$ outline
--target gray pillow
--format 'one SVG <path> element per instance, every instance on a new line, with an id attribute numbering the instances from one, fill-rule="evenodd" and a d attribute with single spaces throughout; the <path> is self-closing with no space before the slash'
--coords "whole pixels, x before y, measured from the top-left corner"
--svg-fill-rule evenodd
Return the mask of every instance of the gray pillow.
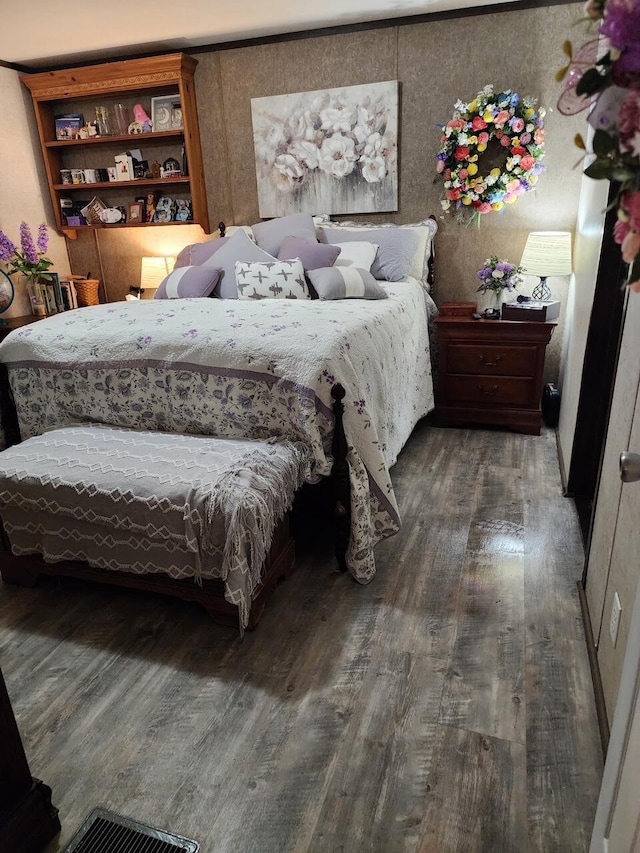
<path id="1" fill-rule="evenodd" d="M 155 299 L 193 298 L 198 297 L 207 297 L 212 293 L 218 281 L 220 274 L 220 269 L 211 267 L 193 266 L 187 266 L 175 269 L 163 280 L 154 296 Z"/>
<path id="2" fill-rule="evenodd" d="M 351 266 L 346 267 L 332 267 L 313 270 L 308 271 L 307 275 L 321 300 L 335 300 L 347 298 L 374 299 L 381 299 L 388 298 L 386 291 L 379 285 L 370 272 Z"/>
<path id="3" fill-rule="evenodd" d="M 410 273 L 419 243 L 419 236 L 412 231 L 398 228 L 361 229 L 357 231 L 338 228 L 325 228 L 319 227 L 317 231 L 319 239 L 330 244 L 336 244 L 353 241 L 368 241 L 378 245 L 378 250 L 371 269 L 372 274 L 377 280 L 398 281 L 405 280 Z"/>
<path id="4" fill-rule="evenodd" d="M 316 239 L 312 241 L 296 237 L 286 237 L 283 241 L 278 253 L 278 260 L 299 258 L 305 271 L 314 270 L 320 268 L 333 266 L 341 251 L 339 247 L 327 244 L 318 243 Z"/>
<path id="5" fill-rule="evenodd" d="M 253 234 L 258 246 L 276 257 L 283 241 L 288 236 L 298 237 L 317 242 L 316 232 L 311 214 L 299 213 L 258 223 L 252 226 Z"/>
<path id="6" fill-rule="evenodd" d="M 226 236 L 224 237 L 215 239 L 201 243 L 191 244 L 182 249 L 178 255 L 175 262 L 174 269 L 190 265 L 199 266 L 206 261 L 231 238 Z"/>
<path id="7" fill-rule="evenodd" d="M 277 260 L 258 246 L 254 244 L 245 231 L 239 230 L 232 235 L 224 245 L 220 248 L 207 260 L 202 264 L 200 268 L 219 268 L 221 272 L 220 280 L 216 289 L 216 294 L 222 299 L 238 299 L 238 294 L 235 275 L 235 262 L 273 262 Z"/>

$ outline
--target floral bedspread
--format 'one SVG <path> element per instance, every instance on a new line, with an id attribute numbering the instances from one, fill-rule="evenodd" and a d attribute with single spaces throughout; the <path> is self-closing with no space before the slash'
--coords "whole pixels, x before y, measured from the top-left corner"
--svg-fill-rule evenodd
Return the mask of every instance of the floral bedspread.
<path id="1" fill-rule="evenodd" d="M 7 364 L 23 439 L 69 423 L 94 422 L 138 429 L 232 437 L 263 438 L 276 435 L 304 442 L 311 450 L 310 481 L 331 473 L 332 385 L 339 381 L 346 389 L 344 424 L 349 445 L 352 527 L 347 563 L 357 581 L 367 583 L 375 573 L 373 545 L 399 529 L 400 521 L 389 470 L 418 419 L 433 407 L 425 294 L 418 283 L 413 281 L 386 284 L 388 300 L 301 301 L 277 300 L 246 301 L 209 299 L 155 300 L 98 305 L 60 314 L 12 333 L 0 344 L 0 360 Z"/>

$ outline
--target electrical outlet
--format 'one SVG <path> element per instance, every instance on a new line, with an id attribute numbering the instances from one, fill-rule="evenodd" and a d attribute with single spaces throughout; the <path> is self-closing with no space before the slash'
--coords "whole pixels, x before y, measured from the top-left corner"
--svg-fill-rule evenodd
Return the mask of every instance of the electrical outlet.
<path id="1" fill-rule="evenodd" d="M 617 591 L 614 596 L 611 613 L 609 630 L 613 646 L 616 646 L 621 610 L 621 604 Z"/>

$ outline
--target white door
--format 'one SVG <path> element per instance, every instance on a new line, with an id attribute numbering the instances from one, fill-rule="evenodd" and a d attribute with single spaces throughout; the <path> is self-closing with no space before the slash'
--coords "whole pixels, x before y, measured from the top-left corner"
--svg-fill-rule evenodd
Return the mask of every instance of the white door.
<path id="1" fill-rule="evenodd" d="M 636 583 L 635 594 L 629 600 L 629 608 L 633 601 L 619 689 L 617 694 L 609 747 L 591 843 L 590 853 L 640 853 L 640 583 Z M 640 393 L 636 393 L 634 413 L 628 449 L 632 453 L 623 466 L 628 481 L 622 486 L 611 555 L 612 572 L 623 564 L 637 579 L 640 568 Z"/>

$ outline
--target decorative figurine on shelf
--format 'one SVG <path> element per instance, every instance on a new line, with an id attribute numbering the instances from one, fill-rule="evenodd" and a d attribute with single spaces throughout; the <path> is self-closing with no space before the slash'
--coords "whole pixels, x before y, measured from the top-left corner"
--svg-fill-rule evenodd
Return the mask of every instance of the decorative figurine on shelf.
<path id="1" fill-rule="evenodd" d="M 192 220 L 192 213 L 191 200 L 187 199 L 176 199 L 176 206 L 175 221 L 185 222 Z"/>
<path id="2" fill-rule="evenodd" d="M 151 166 L 151 174 L 153 179 L 159 179 L 161 176 L 161 168 L 160 162 L 154 161 Z"/>
<path id="3" fill-rule="evenodd" d="M 142 128 L 142 133 L 152 132 L 152 122 L 145 110 L 140 103 L 133 106 L 134 124 L 139 123 Z"/>
<path id="4" fill-rule="evenodd" d="M 153 222 L 158 198 L 158 193 L 155 191 L 151 191 L 146 195 L 145 204 L 145 219 L 147 223 Z"/>
<path id="5" fill-rule="evenodd" d="M 174 158 L 171 157 L 165 160 L 160 171 L 160 176 L 163 178 L 169 178 L 180 177 L 182 173 L 179 162 Z"/>
<path id="6" fill-rule="evenodd" d="M 143 133 L 143 128 L 141 122 L 134 121 L 129 124 L 128 129 L 128 135 L 134 135 Z"/>

